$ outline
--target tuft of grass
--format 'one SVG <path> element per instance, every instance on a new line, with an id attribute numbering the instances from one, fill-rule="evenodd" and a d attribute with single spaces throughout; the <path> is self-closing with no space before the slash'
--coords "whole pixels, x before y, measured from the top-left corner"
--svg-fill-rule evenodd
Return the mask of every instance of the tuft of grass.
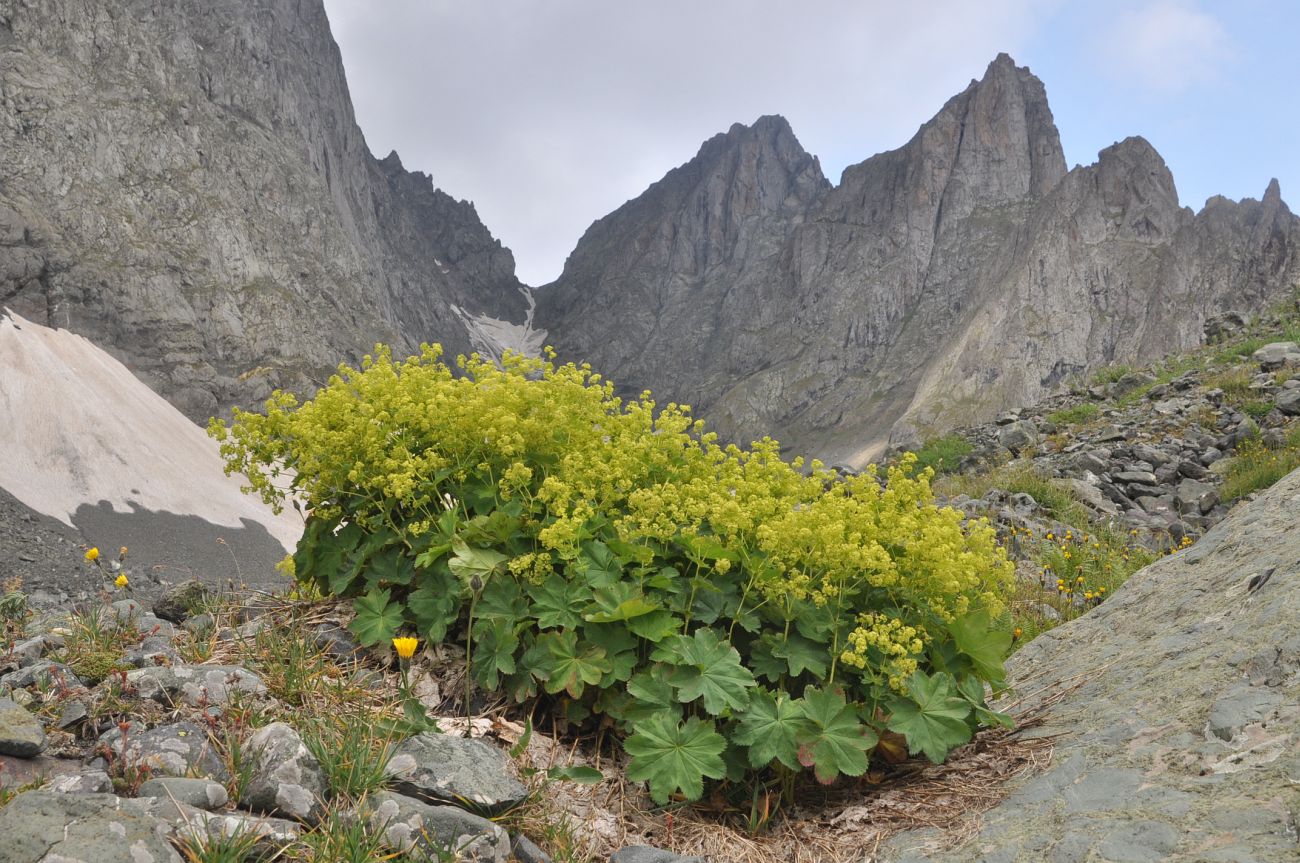
<path id="1" fill-rule="evenodd" d="M 267 860 L 279 855 L 264 855 L 262 847 L 266 840 L 256 831 L 241 831 L 228 835 L 198 829 L 185 832 L 172 841 L 187 863 L 243 863 L 248 860 Z"/>
<path id="2" fill-rule="evenodd" d="M 1025 493 L 1030 495 L 1058 521 L 1081 527 L 1091 522 L 1091 515 L 1067 485 L 1053 478 L 1047 477 L 1030 465 L 1001 466 L 983 474 L 945 477 L 934 485 L 937 491 L 948 497 L 964 494 L 972 498 L 981 498 L 989 491 L 996 488 L 1012 493 Z"/>
<path id="3" fill-rule="evenodd" d="M 1127 364 L 1114 364 L 1097 369 L 1093 374 L 1091 378 L 1091 384 L 1095 386 L 1101 386 L 1116 382 L 1132 372 L 1134 368 Z"/>
<path id="4" fill-rule="evenodd" d="M 326 776 L 332 796 L 358 800 L 368 793 L 384 787 L 388 781 L 387 765 L 391 757 L 393 741 L 389 736 L 377 733 L 374 723 L 367 717 L 352 715 L 342 715 L 322 718 L 300 728 L 304 743 L 319 762 Z"/>
<path id="5" fill-rule="evenodd" d="M 1057 425 L 1079 425 L 1095 421 L 1100 415 L 1101 411 L 1097 404 L 1090 402 L 1084 402 L 1073 406 L 1059 410 L 1048 415 L 1047 419 Z"/>
<path id="6" fill-rule="evenodd" d="M 1271 340 L 1252 336 L 1232 343 L 1218 350 L 1214 355 L 1214 359 L 1221 364 L 1230 364 L 1249 357 L 1257 350 Z"/>
<path id="7" fill-rule="evenodd" d="M 1300 465 L 1300 425 L 1296 425 L 1291 431 L 1284 446 L 1274 450 L 1267 449 L 1259 439 L 1244 442 L 1238 447 L 1236 456 L 1230 461 L 1224 474 L 1220 494 L 1226 504 L 1240 499 L 1253 492 L 1268 488 Z"/>
<path id="8" fill-rule="evenodd" d="M 1253 393 L 1249 388 L 1254 376 L 1254 371 L 1251 366 L 1240 365 L 1215 374 L 1205 380 L 1205 385 L 1210 388 L 1217 388 L 1222 390 L 1226 399 L 1235 404 L 1244 401 Z"/>
<path id="9" fill-rule="evenodd" d="M 366 819 L 351 813 L 330 809 L 315 828 L 301 836 L 298 842 L 289 852 L 289 859 L 303 863 L 372 863 L 376 861 L 390 861 L 400 859 L 397 854 L 387 850 L 382 830 L 373 830 Z"/>
<path id="10" fill-rule="evenodd" d="M 958 434 L 950 434 L 927 441 L 916 453 L 918 470 L 930 467 L 934 469 L 936 475 L 943 475 L 956 471 L 962 458 L 973 452 L 973 444 Z"/>
<path id="11" fill-rule="evenodd" d="M 93 609 L 87 612 L 72 615 L 63 653 L 63 660 L 83 682 L 90 686 L 95 686 L 116 672 L 126 671 L 130 667 L 123 661 L 124 650 L 140 642 L 141 635 L 134 625 L 127 623 L 108 625 L 102 610 Z"/>

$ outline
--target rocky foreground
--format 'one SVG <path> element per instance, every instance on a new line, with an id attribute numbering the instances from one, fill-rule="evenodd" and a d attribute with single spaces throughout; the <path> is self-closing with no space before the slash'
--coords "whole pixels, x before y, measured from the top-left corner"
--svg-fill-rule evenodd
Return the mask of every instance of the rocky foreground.
<path id="1" fill-rule="evenodd" d="M 342 714 L 381 686 L 380 677 L 347 631 L 332 623 L 320 623 L 307 634 L 312 659 L 284 655 L 307 645 L 273 631 L 284 623 L 252 602 L 235 607 L 228 628 L 200 607 L 213 597 L 201 583 L 191 580 L 166 591 L 148 612 L 134 599 L 121 599 L 87 613 L 45 615 L 24 623 L 25 637 L 12 641 L 0 663 L 0 841 L 0 863 L 134 863 L 176 860 L 236 849 L 227 859 L 256 859 L 294 847 L 300 860 L 376 859 L 542 862 L 552 858 L 518 829 L 508 829 L 492 819 L 511 813 L 535 795 L 504 748 L 484 741 L 428 730 L 402 733 L 352 725 L 361 735 L 344 740 L 319 734 L 328 715 L 301 715 L 306 686 L 336 687 Z M 617 863 L 668 863 L 689 859 L 646 846 L 630 845 L 611 855 Z M 210 653 L 230 650 L 261 655 L 266 665 L 222 663 Z M 342 856 L 359 843 L 372 842 L 368 857 Z M 368 765 L 373 769 L 365 788 L 352 784 Z M 12 633 L 16 616 L 7 608 L 5 622 Z M 386 753 L 367 763 L 365 751 Z M 330 672 L 349 675 L 343 682 L 330 678 Z"/>

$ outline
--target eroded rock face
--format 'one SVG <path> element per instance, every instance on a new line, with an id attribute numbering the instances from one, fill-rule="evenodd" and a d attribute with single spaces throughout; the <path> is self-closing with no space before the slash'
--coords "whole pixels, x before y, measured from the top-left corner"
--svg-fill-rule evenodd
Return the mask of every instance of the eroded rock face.
<path id="1" fill-rule="evenodd" d="M 1031 404 L 1073 375 L 1113 362 L 1144 362 L 1199 343 L 1205 321 L 1227 308 L 1256 310 L 1293 284 L 1300 269 L 1300 225 L 1271 183 L 1261 201 L 1212 199 L 1198 215 L 1179 207 L 1172 176 L 1154 148 L 1136 137 L 1102 151 L 1096 164 L 1067 171 L 1042 82 L 1003 54 L 902 147 L 849 168 L 833 188 L 781 118 L 769 116 L 708 141 L 695 158 L 587 230 L 556 283 L 538 290 L 538 319 L 565 358 L 588 361 L 631 395 L 651 387 L 660 400 L 691 404 L 727 437 L 748 441 L 765 434 L 832 463 L 859 464 L 886 445 L 985 420 L 1008 408 Z"/>
<path id="2" fill-rule="evenodd" d="M 213 5 L 205 0 L 151 4 L 43 0 L 0 7 L 0 303 L 41 324 L 71 329 L 118 353 L 131 369 L 196 420 L 232 403 L 256 403 L 277 386 L 308 389 L 343 360 L 355 360 L 382 340 L 407 353 L 423 341 L 442 341 L 452 356 L 472 348 L 463 314 L 522 321 L 528 304 L 514 275 L 513 258 L 480 222 L 472 204 L 442 194 L 425 174 L 406 172 L 397 156 L 372 157 L 354 118 L 342 66 L 321 2 L 291 3 L 251 0 Z"/>
<path id="3" fill-rule="evenodd" d="M 1038 637 L 1013 656 L 1008 666 L 1010 682 L 1033 680 L 1030 702 L 1081 683 L 1050 708 L 1044 733 L 1059 734 L 1054 761 L 1047 771 L 1012 784 L 1010 797 L 982 817 L 982 830 L 972 842 L 945 853 L 928 846 L 934 835 L 916 834 L 895 842 L 884 859 L 900 861 L 1174 860 L 1295 860 L 1295 789 L 1300 773 L 1300 536 L 1293 528 L 1300 505 L 1300 472 L 1294 472 L 1212 529 L 1190 549 L 1161 560 L 1134 575 L 1114 596 L 1086 615 Z"/>
<path id="4" fill-rule="evenodd" d="M 452 806 L 432 805 L 389 791 L 380 791 L 365 800 L 365 810 L 373 830 L 382 831 L 386 842 L 392 847 L 405 852 L 417 848 L 428 854 L 448 854 L 455 859 L 485 863 L 504 863 L 511 858 L 511 841 L 505 830 L 489 820 Z"/>

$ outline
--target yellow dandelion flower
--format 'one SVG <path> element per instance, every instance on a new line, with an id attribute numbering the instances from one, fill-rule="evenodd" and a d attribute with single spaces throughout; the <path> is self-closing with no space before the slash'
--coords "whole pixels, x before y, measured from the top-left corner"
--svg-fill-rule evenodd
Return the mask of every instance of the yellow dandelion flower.
<path id="1" fill-rule="evenodd" d="M 401 659 L 410 659 L 413 655 L 418 645 L 418 639 L 413 637 L 397 637 L 392 640 L 393 647 Z"/>
<path id="2" fill-rule="evenodd" d="M 87 562 L 95 562 L 99 557 L 100 553 L 97 547 L 93 547 L 86 551 L 84 557 Z"/>
<path id="3" fill-rule="evenodd" d="M 126 588 L 130 582 L 124 573 L 118 575 L 114 583 L 119 588 Z"/>

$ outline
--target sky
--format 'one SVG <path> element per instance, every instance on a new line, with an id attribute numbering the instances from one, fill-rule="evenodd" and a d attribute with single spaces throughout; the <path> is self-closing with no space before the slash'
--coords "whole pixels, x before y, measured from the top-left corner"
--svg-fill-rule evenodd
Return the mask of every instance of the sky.
<path id="1" fill-rule="evenodd" d="M 717 0 L 324 0 L 340 48 L 359 124 L 376 156 L 397 150 L 408 170 L 424 171 L 449 195 L 473 201 L 483 222 L 515 255 L 521 280 L 537 286 L 557 278 L 569 253 L 587 227 L 692 157 L 708 137 L 766 114 L 782 114 L 834 183 L 845 167 L 900 145 L 1003 51 L 1043 79 L 1069 165 L 1093 163 L 1099 150 L 1130 135 L 1145 136 L 1168 161 L 1184 205 L 1199 210 L 1210 195 L 1260 198 L 1270 178 L 1279 178 L 1284 199 L 1300 204 L 1300 116 L 1295 61 L 1300 5 L 1290 0 L 980 0 L 932 0 L 907 4 L 888 0 Z"/>

